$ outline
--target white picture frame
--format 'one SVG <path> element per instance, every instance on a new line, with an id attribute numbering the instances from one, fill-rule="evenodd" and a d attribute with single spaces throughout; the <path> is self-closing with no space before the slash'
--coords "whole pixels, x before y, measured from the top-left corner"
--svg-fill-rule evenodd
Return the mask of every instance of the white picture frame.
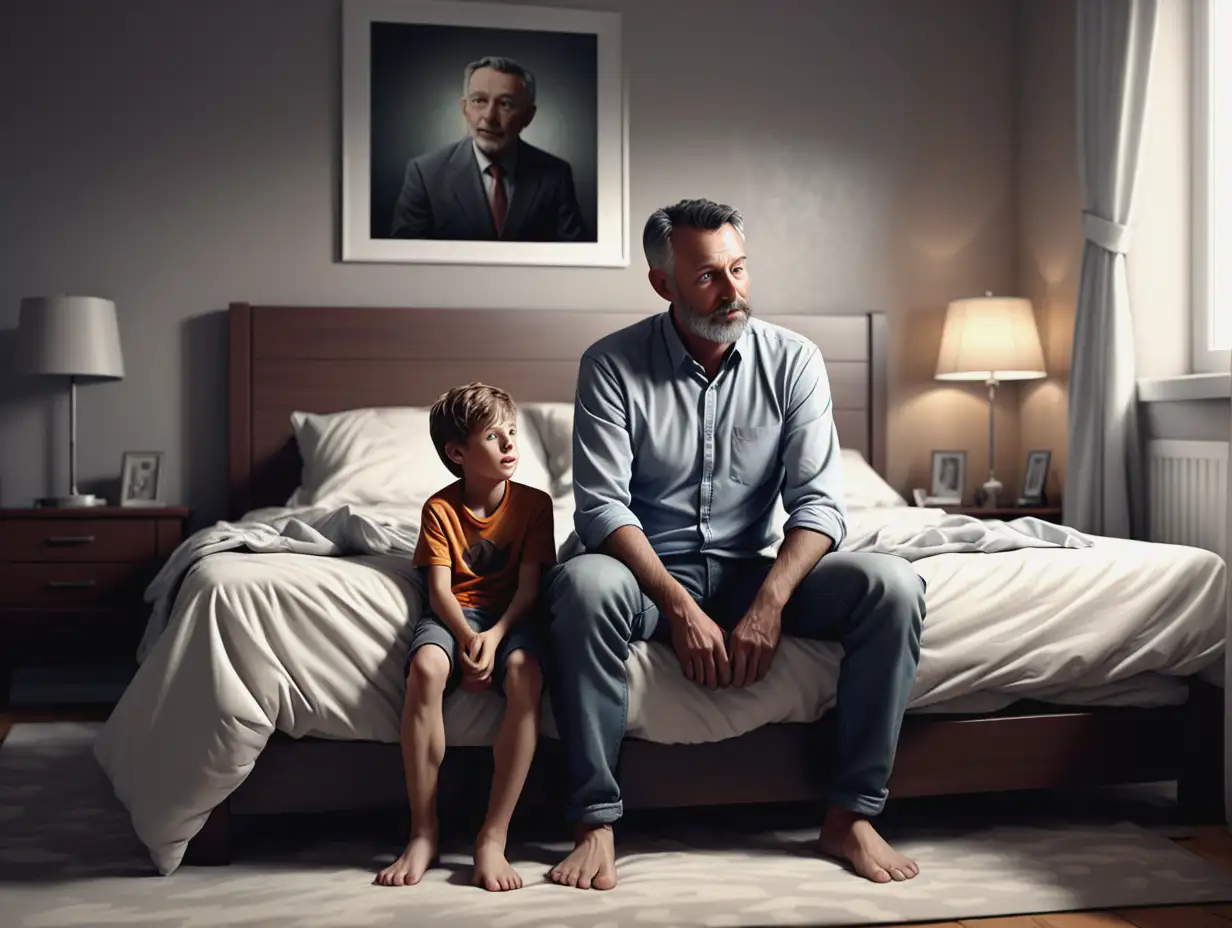
<path id="1" fill-rule="evenodd" d="M 966 479 L 967 456 L 965 451 L 938 450 L 932 452 L 931 480 L 929 496 L 934 504 L 960 505 L 963 498 Z"/>
<path id="2" fill-rule="evenodd" d="M 629 193 L 627 95 L 622 64 L 620 13 L 446 0 L 342 0 L 341 259 L 346 262 L 622 267 L 629 266 Z M 569 163 L 587 238 L 579 241 L 394 238 L 399 199 L 411 159 L 466 142 L 468 130 L 462 107 L 465 65 L 489 54 L 511 57 L 536 77 L 536 112 L 520 139 Z M 458 174 L 457 209 L 472 217 L 478 201 L 466 186 L 483 184 L 476 167 L 473 182 Z M 509 205 L 510 229 L 519 206 L 516 181 Z M 587 49 L 585 56 L 568 49 Z"/>
<path id="3" fill-rule="evenodd" d="M 121 507 L 160 507 L 165 505 L 164 494 L 164 452 L 133 451 L 123 453 L 121 469 L 120 502 Z"/>

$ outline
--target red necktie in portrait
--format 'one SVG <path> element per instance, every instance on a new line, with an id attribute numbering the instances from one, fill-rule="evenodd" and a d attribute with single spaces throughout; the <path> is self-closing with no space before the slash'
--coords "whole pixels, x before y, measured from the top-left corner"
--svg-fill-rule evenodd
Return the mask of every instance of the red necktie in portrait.
<path id="1" fill-rule="evenodd" d="M 503 172 L 500 166 L 494 163 L 489 168 L 493 183 L 490 204 L 498 236 L 501 234 L 506 217 L 508 207 L 506 190 L 503 181 Z"/>

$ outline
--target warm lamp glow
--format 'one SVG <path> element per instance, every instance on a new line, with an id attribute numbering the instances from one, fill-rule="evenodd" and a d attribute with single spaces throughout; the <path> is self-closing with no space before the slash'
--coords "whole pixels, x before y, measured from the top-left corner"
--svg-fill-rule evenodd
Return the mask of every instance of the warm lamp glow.
<path id="1" fill-rule="evenodd" d="M 955 300 L 948 306 L 935 375 L 938 380 L 993 381 L 1035 379 L 1046 376 L 1042 349 L 1031 302 L 1024 298 L 988 296 Z"/>

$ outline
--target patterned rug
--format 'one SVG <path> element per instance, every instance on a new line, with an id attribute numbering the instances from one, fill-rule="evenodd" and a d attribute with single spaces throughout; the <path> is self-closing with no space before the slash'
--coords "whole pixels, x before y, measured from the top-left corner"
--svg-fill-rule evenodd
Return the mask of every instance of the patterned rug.
<path id="1" fill-rule="evenodd" d="M 373 872 L 393 857 L 402 824 L 384 834 L 319 828 L 287 839 L 245 842 L 231 867 L 183 868 L 167 878 L 157 876 L 89 750 L 96 724 L 16 725 L 0 749 L 0 918 L 5 928 L 89 926 L 249 926 L 253 928 L 432 925 L 555 928 L 689 925 L 715 926 L 878 924 L 1181 903 L 1232 901 L 1232 878 L 1158 834 L 1128 822 L 910 829 L 893 837 L 921 866 L 921 876 L 907 883 L 874 886 L 810 852 L 815 830 L 738 830 L 663 820 L 620 834 L 620 887 L 607 893 L 570 890 L 545 882 L 544 875 L 567 845 L 553 842 L 523 844 L 511 855 L 528 885 L 513 894 L 490 894 L 468 885 L 468 861 L 463 853 L 444 853 L 442 866 L 416 888 L 387 888 L 371 886 Z"/>

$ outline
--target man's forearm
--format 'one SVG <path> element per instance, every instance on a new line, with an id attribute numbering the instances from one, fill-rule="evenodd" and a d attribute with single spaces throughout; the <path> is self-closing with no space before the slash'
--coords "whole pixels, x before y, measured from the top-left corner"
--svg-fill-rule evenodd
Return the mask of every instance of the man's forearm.
<path id="1" fill-rule="evenodd" d="M 617 559 L 626 565 L 637 580 L 642 590 L 667 617 L 678 612 L 682 597 L 688 598 L 687 592 L 671 575 L 664 566 L 642 530 L 633 526 L 624 526 L 612 532 L 603 542 L 602 549 L 604 553 Z"/>
<path id="2" fill-rule="evenodd" d="M 814 568 L 822 556 L 832 548 L 833 541 L 828 535 L 807 529 L 795 529 L 787 533 L 780 547 L 774 563 L 755 598 L 750 611 L 763 607 L 781 611 L 799 584 Z"/>

